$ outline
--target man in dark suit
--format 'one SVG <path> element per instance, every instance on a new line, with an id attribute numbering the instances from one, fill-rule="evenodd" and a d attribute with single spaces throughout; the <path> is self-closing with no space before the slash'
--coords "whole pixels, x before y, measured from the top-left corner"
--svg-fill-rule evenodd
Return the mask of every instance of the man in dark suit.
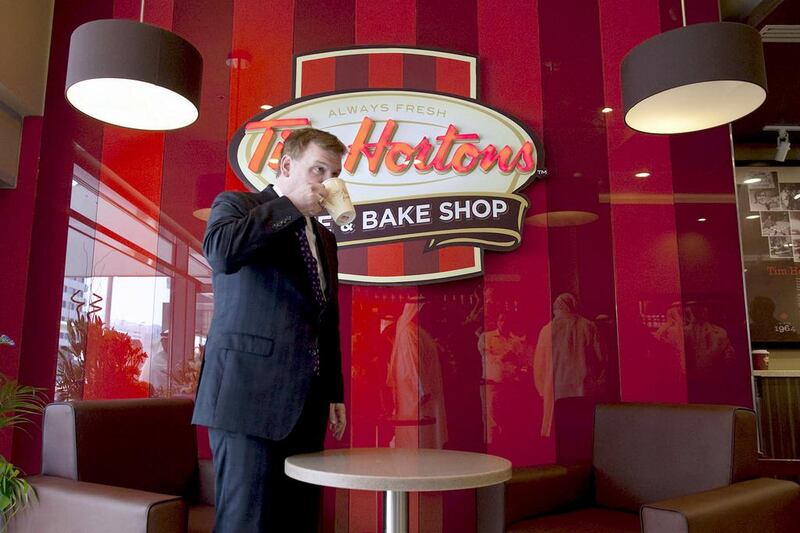
<path id="1" fill-rule="evenodd" d="M 216 476 L 216 533 L 316 532 L 320 489 L 290 479 L 284 473 L 284 459 L 290 455 L 322 450 L 327 419 L 334 437 L 340 439 L 345 429 L 337 293 L 337 255 L 334 235 L 312 217 L 320 213 L 326 192 L 322 181 L 339 175 L 345 147 L 334 135 L 308 127 L 294 132 L 285 141 L 276 184 L 258 193 L 222 192 L 213 203 L 204 240 L 204 252 L 213 270 L 214 312 L 196 399 L 193 423 L 208 426 Z"/>

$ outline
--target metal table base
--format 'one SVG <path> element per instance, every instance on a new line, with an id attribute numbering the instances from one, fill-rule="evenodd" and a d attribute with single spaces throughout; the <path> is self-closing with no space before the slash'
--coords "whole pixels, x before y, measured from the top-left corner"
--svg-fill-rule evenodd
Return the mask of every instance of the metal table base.
<path id="1" fill-rule="evenodd" d="M 408 492 L 402 491 L 384 491 L 383 529 L 384 533 L 408 533 Z"/>

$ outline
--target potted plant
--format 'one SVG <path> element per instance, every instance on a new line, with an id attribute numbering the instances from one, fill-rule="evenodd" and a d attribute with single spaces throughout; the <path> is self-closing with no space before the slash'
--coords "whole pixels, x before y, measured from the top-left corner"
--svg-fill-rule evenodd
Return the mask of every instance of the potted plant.
<path id="1" fill-rule="evenodd" d="M 22 385 L 0 373 L 0 431 L 6 429 L 30 423 L 29 416 L 40 414 L 43 410 L 45 403 L 41 395 L 41 389 L 34 387 Z M 0 454 L 0 531 L 5 531 L 7 525 L 12 516 L 26 505 L 35 497 L 35 492 L 29 483 L 20 476 L 20 471 Z M 0 335 L 0 346 L 5 345 L 14 346 L 14 341 L 5 335 Z"/>
<path id="2" fill-rule="evenodd" d="M 107 326 L 103 322 L 93 311 L 82 313 L 79 307 L 76 318 L 67 320 L 68 345 L 59 348 L 59 360 L 56 376 L 55 397 L 57 401 L 70 401 L 88 399 L 135 398 L 148 396 L 148 384 L 139 380 L 139 370 L 147 355 L 133 340 L 129 335 Z"/>

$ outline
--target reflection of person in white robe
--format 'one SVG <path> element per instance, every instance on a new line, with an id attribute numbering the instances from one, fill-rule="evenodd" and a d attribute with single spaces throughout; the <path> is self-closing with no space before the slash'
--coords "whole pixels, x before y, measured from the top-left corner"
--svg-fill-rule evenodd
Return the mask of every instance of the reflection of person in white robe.
<path id="1" fill-rule="evenodd" d="M 418 314 L 424 304 L 419 302 L 407 302 L 397 321 L 395 337 L 388 370 L 387 383 L 393 392 L 394 406 L 394 419 L 396 423 L 395 440 L 394 447 L 411 447 L 442 448 L 447 439 L 447 429 L 443 393 L 441 369 L 436 342 L 419 324 Z"/>
<path id="2" fill-rule="evenodd" d="M 544 410 L 541 431 L 541 436 L 549 436 L 552 428 L 554 405 L 558 399 L 570 397 L 582 397 L 586 394 L 585 383 L 587 376 L 587 363 L 601 363 L 603 359 L 596 327 L 594 323 L 578 314 L 576 297 L 568 293 L 563 293 L 557 297 L 553 305 L 553 319 L 540 330 L 534 357 L 534 377 L 537 390 L 544 401 Z"/>

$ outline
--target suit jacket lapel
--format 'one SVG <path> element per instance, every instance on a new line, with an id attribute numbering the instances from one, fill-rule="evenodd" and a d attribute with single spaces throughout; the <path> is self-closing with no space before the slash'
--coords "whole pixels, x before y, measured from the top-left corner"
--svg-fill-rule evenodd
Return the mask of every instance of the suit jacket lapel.
<path id="1" fill-rule="evenodd" d="M 326 300 L 332 297 L 331 290 L 333 283 L 332 273 L 330 266 L 335 258 L 331 255 L 336 253 L 336 247 L 332 244 L 330 236 L 327 229 L 318 222 L 316 218 L 311 217 L 313 230 L 316 236 L 318 245 L 318 250 L 321 250 L 322 270 L 326 283 L 325 294 L 326 292 Z M 261 203 L 274 199 L 279 196 L 272 185 L 268 185 L 267 187 L 257 194 Z M 299 242 L 296 249 L 300 252 Z"/>

